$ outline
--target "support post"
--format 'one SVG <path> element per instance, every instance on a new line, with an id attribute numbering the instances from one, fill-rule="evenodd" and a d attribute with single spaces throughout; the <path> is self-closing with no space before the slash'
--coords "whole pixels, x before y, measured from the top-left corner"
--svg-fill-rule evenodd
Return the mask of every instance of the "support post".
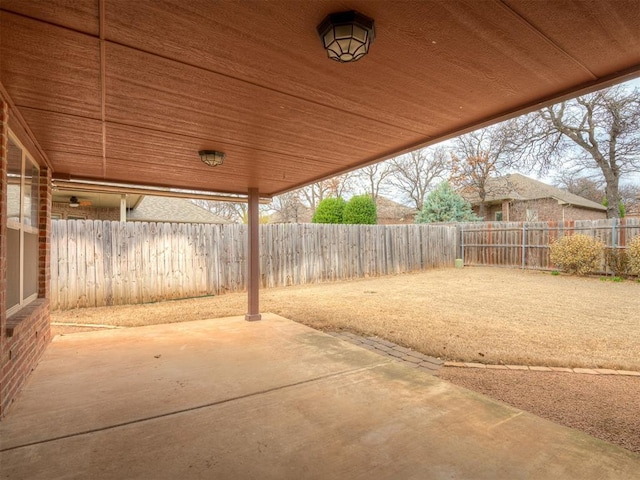
<path id="1" fill-rule="evenodd" d="M 521 265 L 522 269 L 525 269 L 526 265 L 526 224 L 527 223 L 523 222 L 522 227 L 522 258 Z"/>
<path id="2" fill-rule="evenodd" d="M 248 251 L 247 279 L 248 303 L 248 312 L 245 316 L 245 321 L 256 321 L 261 320 L 261 315 L 259 311 L 259 302 L 260 266 L 259 261 L 260 257 L 259 226 L 259 196 L 258 189 L 250 188 L 248 192 L 248 237 L 247 241 Z"/>
<path id="3" fill-rule="evenodd" d="M 120 201 L 120 222 L 126 222 L 126 213 L 127 207 L 126 198 L 126 194 L 121 194 Z"/>

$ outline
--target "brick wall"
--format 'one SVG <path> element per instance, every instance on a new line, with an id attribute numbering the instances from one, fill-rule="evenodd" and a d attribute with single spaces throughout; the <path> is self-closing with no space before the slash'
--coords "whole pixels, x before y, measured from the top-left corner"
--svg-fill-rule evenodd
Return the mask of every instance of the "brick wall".
<path id="1" fill-rule="evenodd" d="M 486 221 L 495 221 L 495 216 L 496 212 L 503 211 L 503 221 L 527 221 L 527 210 L 535 211 L 537 214 L 537 221 L 556 221 L 595 220 L 606 219 L 606 212 L 567 205 L 560 205 L 555 199 L 537 199 L 539 200 L 517 201 L 509 202 L 508 209 L 503 205 L 493 205 L 487 206 L 485 218 Z M 477 206 L 473 209 L 477 213 Z"/>
<path id="2" fill-rule="evenodd" d="M 41 165 L 39 195 L 39 264 L 38 299 L 7 318 L 6 309 L 7 205 L 7 150 L 9 117 L 11 113 L 7 103 L 0 94 L 0 273 L 0 338 L 0 418 L 6 414 L 8 408 L 24 385 L 30 373 L 36 366 L 51 339 L 49 289 L 50 281 L 50 256 L 51 172 Z"/>
<path id="3" fill-rule="evenodd" d="M 509 221 L 527 221 L 526 214 L 527 209 L 536 211 L 538 216 L 537 221 L 556 221 L 595 220 L 606 219 L 606 212 L 567 205 L 560 205 L 555 199 L 542 199 L 538 200 L 534 200 L 518 202 L 512 202 Z"/>
<path id="4" fill-rule="evenodd" d="M 97 220 L 120 221 L 120 208 L 103 208 L 85 207 L 81 206 L 77 207 L 70 207 L 68 203 L 58 202 L 53 202 L 51 212 L 53 216 L 58 216 L 62 219 L 69 219 L 69 216 L 76 217 L 82 217 L 88 220 Z"/>
<path id="5" fill-rule="evenodd" d="M 39 192 L 39 278 L 38 297 L 49 299 L 50 297 L 49 293 L 51 276 L 50 261 L 50 248 L 51 240 L 50 236 L 51 228 L 52 191 L 51 186 L 51 171 L 45 167 L 40 167 Z"/>
<path id="6" fill-rule="evenodd" d="M 1 401 L 1 416 L 5 415 L 9 407 L 14 400 L 26 381 L 29 375 L 36 366 L 51 339 L 49 312 L 49 299 L 38 299 L 9 318 L 3 333 L 4 348 L 2 364 L 0 397 Z"/>
<path id="7" fill-rule="evenodd" d="M 5 388 L 5 359 L 8 355 L 6 333 L 6 299 L 7 283 L 6 279 L 7 237 L 7 198 L 6 194 L 7 190 L 7 153 L 8 131 L 8 106 L 0 94 L 0 419 L 5 410 L 3 399 L 4 397 L 3 392 Z"/>

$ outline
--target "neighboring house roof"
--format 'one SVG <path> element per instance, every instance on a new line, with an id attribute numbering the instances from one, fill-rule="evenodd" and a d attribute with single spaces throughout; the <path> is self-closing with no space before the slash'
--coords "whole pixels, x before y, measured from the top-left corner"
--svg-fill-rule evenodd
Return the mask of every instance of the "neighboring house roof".
<path id="1" fill-rule="evenodd" d="M 417 215 L 418 211 L 412 208 L 382 196 L 377 196 L 376 203 L 377 215 L 379 219 L 392 219 L 402 221 L 409 219 L 413 219 Z"/>
<path id="2" fill-rule="evenodd" d="M 182 223 L 226 224 L 231 222 L 210 212 L 188 200 L 180 198 L 149 196 L 145 196 L 134 209 L 127 211 L 127 221 L 163 222 Z"/>
<path id="3" fill-rule="evenodd" d="M 532 200 L 550 198 L 557 200 L 560 203 L 589 209 L 606 211 L 606 207 L 600 204 L 558 188 L 520 174 L 516 173 L 490 179 L 487 183 L 487 191 L 489 192 L 485 200 L 486 203 L 492 203 L 507 200 Z M 479 205 L 480 199 L 476 191 L 470 194 L 462 193 L 463 197 L 469 201 L 472 205 Z"/>

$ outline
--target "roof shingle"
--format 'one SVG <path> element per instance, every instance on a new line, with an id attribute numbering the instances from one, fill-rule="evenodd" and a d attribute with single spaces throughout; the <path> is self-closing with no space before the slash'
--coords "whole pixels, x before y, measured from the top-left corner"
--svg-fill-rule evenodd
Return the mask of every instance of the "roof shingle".
<path id="1" fill-rule="evenodd" d="M 165 222 L 178 223 L 193 223 L 224 224 L 233 223 L 228 220 L 213 214 L 205 209 L 185 199 L 179 198 L 151 196 L 145 196 L 136 207 L 136 208 L 127 212 L 127 221 Z"/>
<path id="2" fill-rule="evenodd" d="M 514 173 L 499 177 L 491 178 L 487 183 L 487 192 L 489 192 L 485 200 L 487 203 L 505 200 L 532 200 L 548 198 L 552 198 L 562 203 L 589 209 L 606 211 L 606 207 L 598 203 L 568 192 L 559 188 L 552 186 L 518 173 Z M 472 205 L 476 205 L 480 203 L 480 198 L 476 191 L 472 193 L 463 193 L 463 195 Z"/>

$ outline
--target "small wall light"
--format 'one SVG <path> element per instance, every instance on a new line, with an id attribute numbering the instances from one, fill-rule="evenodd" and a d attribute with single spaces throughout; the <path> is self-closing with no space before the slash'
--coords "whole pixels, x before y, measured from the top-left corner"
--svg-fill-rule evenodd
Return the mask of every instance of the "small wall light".
<path id="1" fill-rule="evenodd" d="M 72 196 L 71 198 L 70 196 L 69 207 L 76 208 L 80 205 L 77 197 L 76 196 Z"/>
<path id="2" fill-rule="evenodd" d="M 202 150 L 198 152 L 203 163 L 207 164 L 209 166 L 214 167 L 220 165 L 222 165 L 225 158 L 225 153 L 213 150 Z"/>
<path id="3" fill-rule="evenodd" d="M 342 63 L 353 62 L 358 60 L 368 53 L 369 48 L 375 37 L 374 21 L 371 19 L 355 11 L 348 11 L 328 15 L 317 28 L 318 33 L 329 58 Z"/>

